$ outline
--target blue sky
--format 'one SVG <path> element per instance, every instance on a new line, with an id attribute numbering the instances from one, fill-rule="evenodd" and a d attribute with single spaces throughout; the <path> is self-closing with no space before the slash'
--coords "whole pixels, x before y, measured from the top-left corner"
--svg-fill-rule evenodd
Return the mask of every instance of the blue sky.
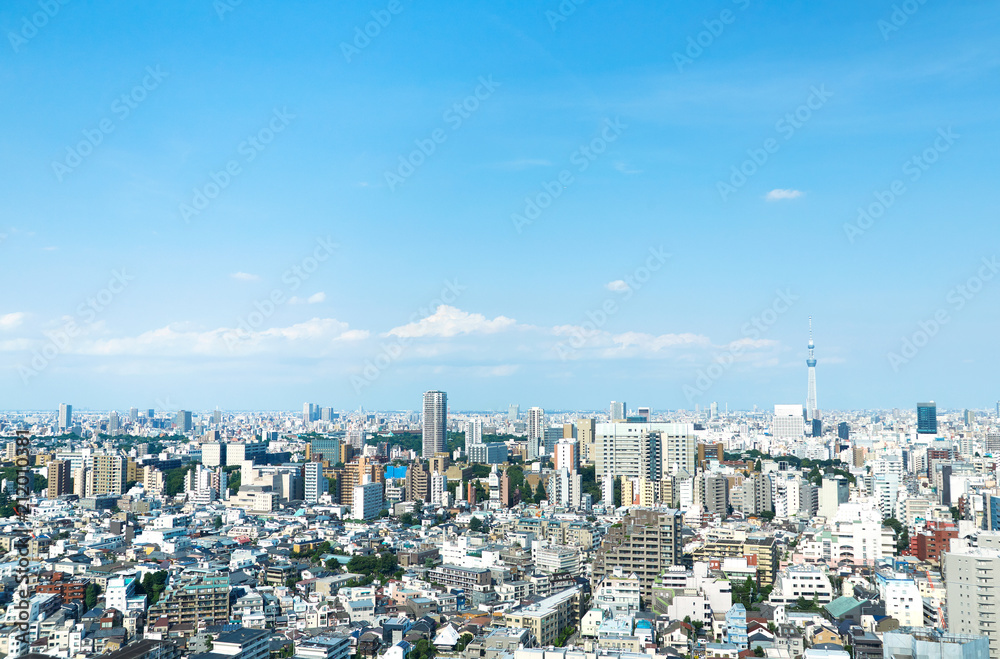
<path id="1" fill-rule="evenodd" d="M 7 283 L 0 310 L 1 407 L 46 409 L 65 401 L 84 407 L 293 408 L 308 400 L 340 408 L 417 408 L 422 390 L 445 389 L 457 409 L 503 408 L 510 402 L 554 408 L 597 408 L 616 398 L 661 409 L 804 402 L 807 317 L 815 319 L 820 408 L 902 407 L 930 398 L 943 407 L 988 407 L 1000 397 L 994 378 L 1000 282 L 982 262 L 997 255 L 996 174 L 1000 7 L 981 3 L 918 3 L 895 15 L 893 2 L 793 3 L 573 3 L 541 2 L 398 3 L 290 3 L 202 1 L 124 7 L 72 0 L 42 19 L 43 3 L 14 1 L 1 8 L 0 267 Z M 531 223 L 515 220 L 546 188 L 559 194 Z M 363 48 L 345 49 L 378 16 L 385 22 Z M 860 227 L 858 208 L 881 208 L 880 217 Z M 401 177 L 400 157 L 422 162 Z M 194 214 L 199 191 L 214 197 Z"/>

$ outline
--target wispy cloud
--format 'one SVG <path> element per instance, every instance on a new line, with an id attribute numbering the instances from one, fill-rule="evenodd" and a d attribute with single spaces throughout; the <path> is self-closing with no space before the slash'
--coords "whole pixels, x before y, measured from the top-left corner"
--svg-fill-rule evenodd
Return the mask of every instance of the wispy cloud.
<path id="1" fill-rule="evenodd" d="M 235 272 L 230 275 L 233 279 L 241 281 L 259 281 L 260 277 L 256 275 L 250 273 L 242 272 Z"/>
<path id="2" fill-rule="evenodd" d="M 0 329 L 7 330 L 15 328 L 22 323 L 26 315 L 24 312 L 15 312 L 4 315 L 0 315 Z"/>
<path id="3" fill-rule="evenodd" d="M 614 168 L 618 171 L 624 174 L 629 175 L 634 175 L 641 174 L 643 170 L 636 169 L 630 166 L 623 161 L 618 161 L 614 163 Z"/>
<path id="4" fill-rule="evenodd" d="M 769 201 L 774 201 L 795 199 L 800 197 L 804 194 L 802 191 L 793 189 L 774 189 L 767 193 L 765 199 Z"/>
<path id="5" fill-rule="evenodd" d="M 495 167 L 499 169 L 519 171 L 536 167 L 545 167 L 552 166 L 552 162 L 546 159 L 538 159 L 524 158 L 498 163 Z"/>
<path id="6" fill-rule="evenodd" d="M 316 304 L 325 301 L 326 297 L 325 292 L 318 292 L 312 295 L 311 295 L 306 298 L 302 298 L 295 296 L 289 299 L 289 304 Z"/>

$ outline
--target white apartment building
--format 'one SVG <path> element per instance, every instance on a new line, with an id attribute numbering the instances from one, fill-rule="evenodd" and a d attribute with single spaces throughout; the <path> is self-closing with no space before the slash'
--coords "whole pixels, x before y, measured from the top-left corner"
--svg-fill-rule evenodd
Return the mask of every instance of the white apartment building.
<path id="1" fill-rule="evenodd" d="M 382 485 L 379 483 L 368 482 L 366 483 L 354 486 L 352 494 L 352 517 L 355 519 L 374 519 L 382 509 Z"/>
<path id="2" fill-rule="evenodd" d="M 635 573 L 625 574 L 621 567 L 615 567 L 612 574 L 606 575 L 598 587 L 594 597 L 593 606 L 608 612 L 612 618 L 622 615 L 628 615 L 637 612 L 641 609 L 641 586 L 639 578 Z"/>
<path id="3" fill-rule="evenodd" d="M 924 623 L 923 599 L 919 588 L 913 579 L 903 574 L 886 571 L 881 571 L 876 574 L 876 584 L 880 597 L 886 606 L 886 615 L 896 619 L 901 627 L 921 627 Z"/>
<path id="4" fill-rule="evenodd" d="M 964 547 L 944 554 L 944 571 L 946 576 L 947 630 L 953 634 L 985 635 L 989 638 L 991 659 L 1000 659 L 1000 630 L 996 612 L 997 602 L 1000 597 L 1000 548 Z"/>
<path id="5" fill-rule="evenodd" d="M 787 605 L 796 603 L 800 597 L 810 602 L 814 597 L 820 605 L 826 604 L 832 601 L 835 597 L 827 572 L 822 567 L 814 565 L 791 565 L 779 571 L 775 581 L 774 587 L 768 602 L 773 605 L 783 604 Z"/>

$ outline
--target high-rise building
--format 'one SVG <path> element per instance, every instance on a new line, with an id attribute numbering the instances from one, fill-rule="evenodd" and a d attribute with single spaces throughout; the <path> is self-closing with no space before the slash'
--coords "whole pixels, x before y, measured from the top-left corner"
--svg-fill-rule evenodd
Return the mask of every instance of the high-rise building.
<path id="1" fill-rule="evenodd" d="M 556 443 L 553 455 L 554 468 L 557 470 L 561 469 L 565 469 L 572 473 L 577 472 L 579 465 L 579 446 L 577 440 L 573 439 L 564 439 Z"/>
<path id="2" fill-rule="evenodd" d="M 129 411 L 129 422 L 133 424 L 137 423 L 139 415 L 137 407 L 131 407 Z"/>
<path id="3" fill-rule="evenodd" d="M 127 465 L 124 457 L 116 455 L 99 454 L 92 457 L 90 476 L 93 491 L 88 492 L 88 496 L 95 496 L 103 494 L 124 494 L 127 474 Z"/>
<path id="4" fill-rule="evenodd" d="M 1000 595 L 1000 549 L 989 547 L 969 547 L 947 552 L 944 556 L 944 572 L 947 576 L 946 585 L 947 613 L 947 629 L 949 633 L 989 637 L 989 654 L 991 659 L 1000 659 L 1000 632 L 996 618 L 996 603 Z"/>
<path id="5" fill-rule="evenodd" d="M 808 380 L 806 406 L 806 420 L 810 421 L 818 417 L 818 413 L 816 387 L 816 360 L 814 354 L 814 344 L 812 330 L 811 315 L 809 318 L 809 335 L 807 365 L 808 369 Z"/>
<path id="6" fill-rule="evenodd" d="M 508 421 L 512 423 L 516 422 L 519 417 L 519 404 L 510 404 L 508 410 Z M 1000 403 L 998 403 L 998 410 L 1000 410 Z"/>
<path id="7" fill-rule="evenodd" d="M 676 474 L 683 470 L 692 476 L 696 471 L 697 443 L 692 424 L 655 422 L 651 423 L 603 423 L 595 425 L 596 475 L 600 477 L 607 473 L 624 478 L 645 478 L 659 481 L 663 476 Z"/>
<path id="8" fill-rule="evenodd" d="M 973 410 L 966 409 L 964 412 L 964 421 L 966 426 L 973 426 L 975 422 L 975 414 Z"/>
<path id="9" fill-rule="evenodd" d="M 180 410 L 177 413 L 175 423 L 177 430 L 183 433 L 186 433 L 191 431 L 193 427 L 192 418 L 192 411 Z"/>
<path id="10" fill-rule="evenodd" d="M 477 445 L 483 443 L 483 426 L 482 419 L 478 418 L 466 422 L 466 446 L 467 452 L 469 446 Z"/>
<path id="11" fill-rule="evenodd" d="M 320 406 L 315 403 L 304 403 L 303 407 L 302 420 L 305 423 L 316 421 L 320 419 Z"/>
<path id="12" fill-rule="evenodd" d="M 371 519 L 376 518 L 382 508 L 383 484 L 367 481 L 354 486 L 352 490 L 352 516 L 356 519 Z"/>
<path id="13" fill-rule="evenodd" d="M 47 478 L 48 482 L 47 497 L 53 498 L 70 493 L 71 487 L 70 462 L 62 460 L 53 460 L 48 463 L 47 468 Z"/>
<path id="14" fill-rule="evenodd" d="M 222 423 L 222 411 L 218 409 L 213 411 L 213 424 L 218 425 Z"/>
<path id="15" fill-rule="evenodd" d="M 112 435 L 117 435 L 120 430 L 120 422 L 119 417 L 116 411 L 112 411 L 109 415 L 108 426 L 108 433 Z"/>
<path id="16" fill-rule="evenodd" d="M 621 422 L 626 420 L 626 412 L 627 410 L 625 402 L 612 401 L 610 405 L 609 416 L 612 423 L 617 421 Z"/>
<path id="17" fill-rule="evenodd" d="M 844 441 L 848 441 L 850 438 L 850 431 L 849 426 L 847 422 L 840 422 L 837 428 L 838 438 Z"/>
<path id="18" fill-rule="evenodd" d="M 590 464 L 594 464 L 596 459 L 595 434 L 595 420 L 592 418 L 579 418 L 576 423 L 576 435 L 579 443 L 580 457 L 581 461 Z"/>
<path id="19" fill-rule="evenodd" d="M 648 605 L 651 601 L 653 584 L 666 568 L 680 564 L 683 559 L 682 523 L 683 515 L 679 510 L 659 510 L 632 508 L 621 524 L 612 526 L 605 537 L 593 563 L 594 580 L 598 582 L 607 575 L 613 573 L 615 567 L 620 567 L 625 574 L 634 573 L 639 577 L 643 599 Z"/>
<path id="20" fill-rule="evenodd" d="M 650 422 L 651 412 L 650 407 L 639 407 L 637 409 L 636 416 L 646 423 Z"/>
<path id="21" fill-rule="evenodd" d="M 936 404 L 932 400 L 931 402 L 921 403 L 917 403 L 917 430 L 918 434 L 937 435 L 937 427 Z"/>
<path id="22" fill-rule="evenodd" d="M 322 464 L 317 462 L 309 462 L 305 464 L 304 489 L 304 500 L 308 503 L 318 503 L 320 497 L 328 491 L 328 479 L 323 475 L 322 468 Z"/>
<path id="23" fill-rule="evenodd" d="M 59 429 L 64 431 L 72 428 L 72 405 L 64 403 L 62 403 L 59 408 L 58 423 Z"/>
<path id="24" fill-rule="evenodd" d="M 718 406 L 717 402 L 713 401 L 710 405 L 709 414 L 709 420 L 716 420 L 718 417 Z"/>
<path id="25" fill-rule="evenodd" d="M 529 461 L 538 457 L 543 453 L 543 445 L 545 433 L 545 428 L 544 423 L 545 419 L 544 410 L 538 407 L 531 407 L 527 413 L 527 440 L 528 444 L 527 455 Z"/>
<path id="26" fill-rule="evenodd" d="M 202 456 L 202 464 L 209 467 L 225 466 L 230 463 L 227 460 L 227 450 L 231 445 L 227 443 L 217 442 L 206 442 L 201 444 Z M 234 460 L 231 464 L 240 464 L 243 460 L 239 461 Z"/>
<path id="27" fill-rule="evenodd" d="M 423 396 L 423 418 L 422 455 L 424 459 L 430 459 L 438 453 L 446 450 L 447 444 L 447 394 L 442 391 L 426 391 Z"/>

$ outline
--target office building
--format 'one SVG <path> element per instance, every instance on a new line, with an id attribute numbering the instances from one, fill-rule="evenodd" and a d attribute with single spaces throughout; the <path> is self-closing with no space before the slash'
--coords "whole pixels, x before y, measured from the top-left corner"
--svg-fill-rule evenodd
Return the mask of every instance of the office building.
<path id="1" fill-rule="evenodd" d="M 936 404 L 933 402 L 917 403 L 917 433 L 921 435 L 937 435 L 937 425 Z M 923 441 L 928 441 L 925 437 Z"/>
<path id="2" fill-rule="evenodd" d="M 517 421 L 519 417 L 519 405 L 515 404 L 510 404 L 508 410 L 508 422 L 513 423 Z M 998 409 L 1000 409 L 1000 403 L 998 403 Z"/>
<path id="3" fill-rule="evenodd" d="M 610 405 L 609 416 L 609 421 L 612 423 L 626 421 L 626 403 L 622 402 L 612 401 Z"/>
<path id="4" fill-rule="evenodd" d="M 59 430 L 66 431 L 72 428 L 72 405 L 64 403 L 62 403 L 59 408 L 58 419 Z"/>
<path id="5" fill-rule="evenodd" d="M 509 451 L 507 445 L 501 442 L 493 443 L 481 443 L 468 446 L 468 460 L 470 464 L 480 463 L 485 464 L 502 464 L 508 461 Z"/>
<path id="6" fill-rule="evenodd" d="M 182 433 L 189 433 L 193 428 L 192 411 L 180 410 L 176 413 L 175 424 L 177 430 Z"/>
<path id="7" fill-rule="evenodd" d="M 576 422 L 576 436 L 578 441 L 581 461 L 589 465 L 595 464 L 596 458 L 595 435 L 595 419 L 591 418 L 579 418 Z"/>
<path id="8" fill-rule="evenodd" d="M 107 426 L 108 434 L 113 435 L 119 434 L 120 430 L 120 421 L 119 416 L 116 411 L 112 411 L 109 415 L 108 423 Z"/>
<path id="9" fill-rule="evenodd" d="M 802 405 L 795 404 L 793 405 L 775 405 L 771 429 L 771 435 L 776 438 L 783 439 L 790 439 L 803 438 L 805 431 L 805 426 Z"/>
<path id="10" fill-rule="evenodd" d="M 71 493 L 71 485 L 70 462 L 62 460 L 53 460 L 48 463 L 47 468 L 47 476 L 48 486 L 46 494 L 48 498 L 55 498 L 62 495 Z"/>
<path id="11" fill-rule="evenodd" d="M 447 394 L 442 391 L 426 391 L 423 396 L 423 423 L 422 446 L 422 458 L 427 459 L 434 457 L 437 453 L 445 451 L 447 446 Z"/>
<path id="12" fill-rule="evenodd" d="M 228 444 L 220 442 L 207 442 L 201 444 L 202 456 L 202 464 L 208 467 L 226 466 L 228 464 L 227 459 L 227 452 Z M 237 462 L 235 461 L 231 464 L 239 464 L 243 461 Z"/>
<path id="13" fill-rule="evenodd" d="M 837 475 L 825 475 L 822 480 L 821 488 L 818 493 L 818 514 L 824 517 L 828 520 L 832 520 L 836 516 L 837 510 L 841 504 L 846 503 L 849 499 L 849 483 L 843 476 Z"/>

